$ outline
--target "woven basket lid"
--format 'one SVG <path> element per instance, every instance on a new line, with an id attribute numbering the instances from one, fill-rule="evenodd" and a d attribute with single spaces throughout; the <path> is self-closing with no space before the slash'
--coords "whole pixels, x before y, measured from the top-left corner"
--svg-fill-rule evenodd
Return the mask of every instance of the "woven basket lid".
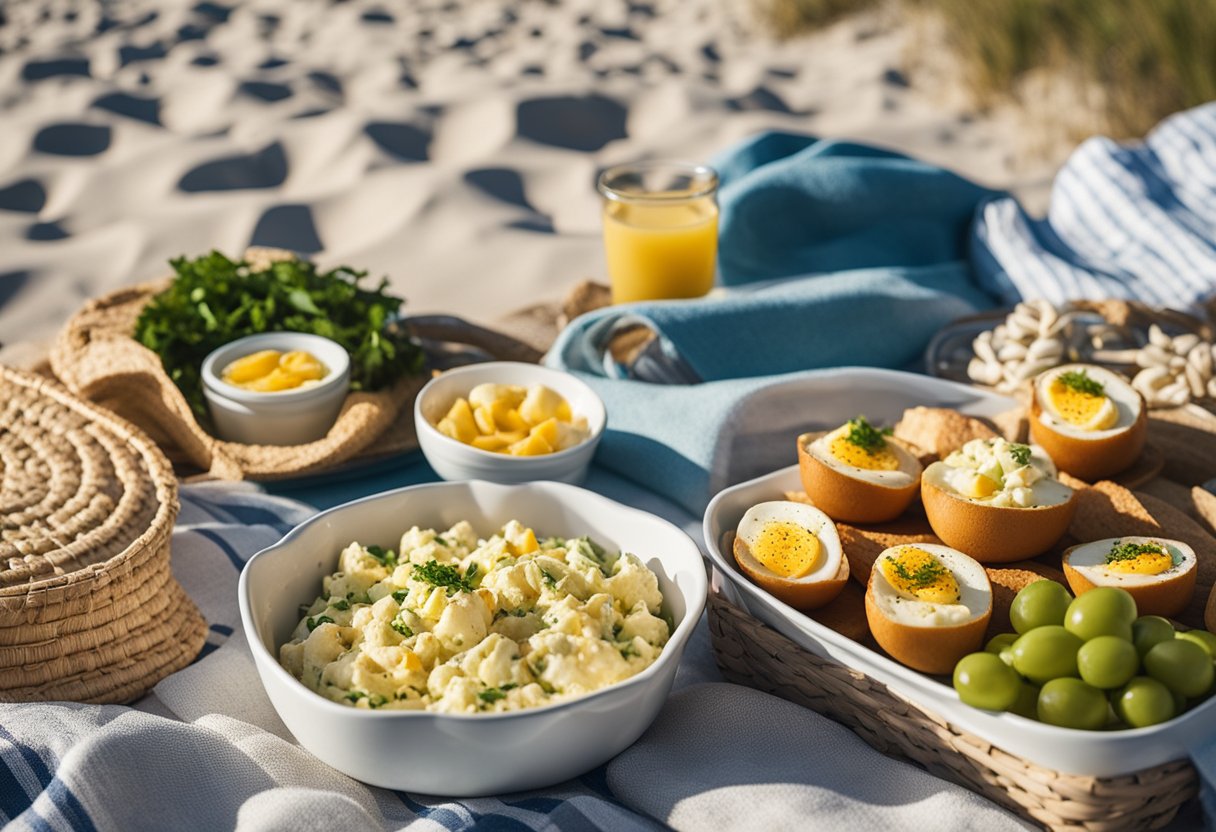
<path id="1" fill-rule="evenodd" d="M 0 701 L 59 699 L 96 702 L 128 702 L 195 657 L 205 638 L 205 621 L 171 576 L 169 543 L 178 507 L 175 478 L 165 457 L 144 434 L 107 411 L 77 399 L 48 379 L 0 366 Z"/>

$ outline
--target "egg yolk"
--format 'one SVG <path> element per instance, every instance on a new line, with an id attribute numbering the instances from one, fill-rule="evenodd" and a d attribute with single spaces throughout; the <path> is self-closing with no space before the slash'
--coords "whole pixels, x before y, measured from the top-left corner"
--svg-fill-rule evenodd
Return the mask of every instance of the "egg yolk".
<path id="1" fill-rule="evenodd" d="M 898 469 L 899 463 L 895 455 L 887 445 L 875 450 L 866 449 L 850 441 L 845 434 L 833 438 L 829 446 L 829 450 L 832 456 L 838 460 L 852 466 L 868 470 L 883 471 L 890 471 Z"/>
<path id="2" fill-rule="evenodd" d="M 1049 387 L 1048 396 L 1054 409 L 1062 419 L 1072 425 L 1088 430 L 1102 430 L 1112 427 L 1118 419 L 1117 408 L 1110 406 L 1108 397 L 1102 394 L 1094 394 L 1070 387 L 1057 378 Z"/>
<path id="3" fill-rule="evenodd" d="M 1140 545 L 1135 547 L 1136 551 L 1120 554 L 1120 547 L 1116 546 L 1106 558 L 1106 567 L 1109 572 L 1124 574 L 1157 575 L 1167 571 L 1173 567 L 1173 560 L 1170 554 L 1161 548 L 1150 545 Z"/>
<path id="4" fill-rule="evenodd" d="M 276 350 L 262 350 L 233 361 L 224 368 L 222 375 L 224 381 L 236 387 L 257 392 L 274 392 L 295 389 L 309 382 L 320 380 L 329 372 L 323 363 L 307 351 L 292 351 L 284 353 Z"/>
<path id="5" fill-rule="evenodd" d="M 930 603 L 947 604 L 957 603 L 961 597 L 957 580 L 951 571 L 933 554 L 917 547 L 908 546 L 900 549 L 882 562 L 880 567 L 883 575 L 891 586 L 903 597 Z"/>
<path id="6" fill-rule="evenodd" d="M 752 556 L 767 569 L 780 576 L 788 578 L 799 578 L 810 572 L 816 565 L 820 557 L 821 543 L 813 531 L 795 523 L 778 521 L 765 524 L 760 533 L 750 546 Z"/>

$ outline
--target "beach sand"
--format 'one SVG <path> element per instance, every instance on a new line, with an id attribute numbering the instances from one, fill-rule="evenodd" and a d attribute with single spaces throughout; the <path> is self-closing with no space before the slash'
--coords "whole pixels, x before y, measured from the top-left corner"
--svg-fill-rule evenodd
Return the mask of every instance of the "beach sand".
<path id="1" fill-rule="evenodd" d="M 988 185 L 1013 188 L 1033 208 L 1042 208 L 1060 154 L 1040 153 L 1013 111 L 977 114 L 943 72 L 919 72 L 909 52 L 938 49 L 889 12 L 866 13 L 803 37 L 777 43 L 757 31 L 740 4 L 710 0 L 542 0 L 373 3 L 275 0 L 241 3 L 137 0 L 100 4 L 31 0 L 4 6 L 0 51 L 0 342 L 48 339 L 84 300 L 125 284 L 167 275 L 167 259 L 215 248 L 234 255 L 250 244 L 286 247 L 315 256 L 323 265 L 349 264 L 389 278 L 413 312 L 443 311 L 486 322 L 539 300 L 556 299 L 581 278 L 604 279 L 594 174 L 607 164 L 655 156 L 700 160 L 755 131 L 774 127 L 878 143 L 945 165 Z"/>

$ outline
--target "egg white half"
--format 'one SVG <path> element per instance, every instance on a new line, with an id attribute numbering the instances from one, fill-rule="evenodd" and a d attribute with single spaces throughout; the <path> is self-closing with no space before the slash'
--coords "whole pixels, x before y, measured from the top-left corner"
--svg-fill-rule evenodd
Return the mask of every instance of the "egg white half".
<path id="1" fill-rule="evenodd" d="M 806 504 L 788 501 L 771 501 L 758 504 L 748 509 L 737 528 L 737 537 L 746 544 L 746 550 L 743 554 L 758 571 L 768 574 L 781 581 L 803 583 L 815 583 L 834 579 L 841 568 L 843 552 L 837 529 L 829 517 L 820 510 Z M 809 531 L 818 539 L 820 546 L 820 557 L 815 567 L 809 573 L 797 578 L 787 577 L 771 571 L 752 556 L 751 551 L 766 525 L 777 522 L 785 522 L 799 526 Z"/>
<path id="2" fill-rule="evenodd" d="M 890 560 L 900 549 L 909 548 L 908 544 L 885 549 L 875 561 L 871 578 L 873 598 L 881 614 L 889 620 L 909 626 L 926 628 L 956 626 L 966 623 L 982 616 L 991 609 L 991 586 L 983 565 L 962 553 L 943 544 L 910 544 L 936 556 L 953 575 L 959 586 L 961 596 L 956 604 L 938 604 L 904 597 L 888 582 L 880 566 L 886 560 Z"/>
<path id="3" fill-rule="evenodd" d="M 831 443 L 839 436 L 848 432 L 849 428 L 845 425 L 818 438 L 808 446 L 808 451 L 825 465 L 851 478 L 865 481 L 891 488 L 903 488 L 916 480 L 921 475 L 922 467 L 918 459 L 905 448 L 896 442 L 887 442 L 888 446 L 897 460 L 898 468 L 890 471 L 866 469 L 851 465 L 836 458 L 830 451 Z"/>
<path id="4" fill-rule="evenodd" d="M 1094 440 L 1106 438 L 1126 431 L 1138 420 L 1141 408 L 1141 399 L 1131 384 L 1120 375 L 1100 366 L 1079 364 L 1072 364 L 1051 369 L 1040 375 L 1034 384 L 1034 393 L 1040 405 L 1039 422 L 1057 433 L 1081 439 Z M 1092 379 L 1103 385 L 1103 391 L 1117 409 L 1117 420 L 1112 427 L 1101 430 L 1086 430 L 1065 420 L 1054 407 L 1047 392 L 1058 376 L 1069 371 L 1084 371 Z"/>
<path id="5" fill-rule="evenodd" d="M 1069 564 L 1087 579 L 1096 586 L 1137 587 L 1149 585 L 1172 579 L 1194 567 L 1196 557 L 1192 548 L 1183 542 L 1162 538 L 1129 536 L 1099 540 L 1076 546 L 1069 554 Z M 1152 543 L 1161 544 L 1170 555 L 1174 564 L 1171 568 L 1156 575 L 1113 572 L 1108 569 L 1105 560 L 1112 547 L 1118 542 L 1147 544 Z"/>

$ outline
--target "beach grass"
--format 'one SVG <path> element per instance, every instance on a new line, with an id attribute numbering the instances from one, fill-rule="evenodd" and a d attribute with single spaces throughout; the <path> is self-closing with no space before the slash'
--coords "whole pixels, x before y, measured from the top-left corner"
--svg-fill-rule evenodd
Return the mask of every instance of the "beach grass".
<path id="1" fill-rule="evenodd" d="M 942 0 L 899 0 L 898 7 L 912 13 L 925 13 L 939 17 L 948 43 L 961 62 L 962 79 L 980 107 L 1026 96 L 1025 80 L 1032 74 L 1046 72 L 1053 81 L 1086 90 L 1102 126 L 1118 136 L 1140 135 L 1167 114 L 1216 98 L 1216 3 L 1208 0 Z M 844 13 L 874 5 L 870 0 L 756 0 L 761 17 L 779 37 L 819 26 Z"/>

